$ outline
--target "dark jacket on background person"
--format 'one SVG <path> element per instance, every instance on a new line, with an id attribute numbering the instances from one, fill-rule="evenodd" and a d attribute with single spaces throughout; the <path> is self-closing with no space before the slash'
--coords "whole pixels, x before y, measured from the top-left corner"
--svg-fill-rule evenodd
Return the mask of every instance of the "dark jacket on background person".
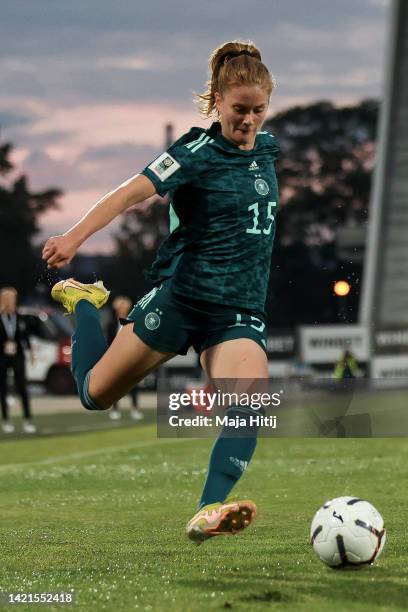
<path id="1" fill-rule="evenodd" d="M 0 359 L 5 357 L 5 345 L 7 341 L 12 341 L 16 343 L 16 356 L 24 356 L 24 349 L 31 349 L 31 346 L 26 323 L 24 316 L 17 312 L 15 313 L 16 321 L 15 330 L 13 336 L 10 337 L 4 324 L 3 317 L 9 316 L 4 313 L 0 314 Z"/>
<path id="2" fill-rule="evenodd" d="M 8 421 L 9 413 L 7 398 L 7 373 L 9 369 L 13 369 L 15 387 L 17 392 L 21 398 L 24 416 L 28 422 L 31 418 L 31 412 L 27 384 L 25 366 L 25 357 L 24 350 L 31 348 L 26 322 L 23 316 L 16 312 L 10 315 L 3 313 L 0 314 L 0 398 L 2 421 Z M 10 351 L 10 344 L 12 351 L 8 352 L 7 343 Z"/>

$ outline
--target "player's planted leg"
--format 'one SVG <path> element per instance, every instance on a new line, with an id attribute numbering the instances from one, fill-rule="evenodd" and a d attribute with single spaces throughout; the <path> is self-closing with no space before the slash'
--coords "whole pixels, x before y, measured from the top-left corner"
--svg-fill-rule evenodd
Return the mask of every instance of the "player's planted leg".
<path id="1" fill-rule="evenodd" d="M 245 419 L 246 427 L 238 429 L 227 424 L 223 428 L 211 452 L 207 477 L 199 504 L 199 510 L 187 525 L 187 534 L 189 538 L 198 543 L 217 535 L 235 534 L 248 527 L 256 515 L 256 505 L 250 500 L 223 503 L 246 469 L 256 448 L 258 427 L 250 424 L 250 417 L 260 413 L 250 408 L 232 407 L 226 413 L 229 419 Z"/>

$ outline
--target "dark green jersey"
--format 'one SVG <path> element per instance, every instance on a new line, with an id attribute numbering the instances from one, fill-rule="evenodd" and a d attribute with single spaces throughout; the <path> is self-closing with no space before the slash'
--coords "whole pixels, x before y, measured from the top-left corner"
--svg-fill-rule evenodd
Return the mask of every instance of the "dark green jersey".
<path id="1" fill-rule="evenodd" d="M 279 148 L 276 139 L 267 132 L 258 132 L 254 149 L 248 151 L 240 149 L 221 135 L 219 123 L 214 123 L 210 129 L 193 128 L 146 168 L 143 172 L 153 183 L 161 196 L 168 192 L 170 197 L 170 234 L 159 250 L 155 261 L 148 275 L 155 284 L 164 278 L 173 277 L 175 293 L 196 299 L 254 310 L 263 310 L 266 297 L 278 199 L 277 183 L 274 162 Z"/>

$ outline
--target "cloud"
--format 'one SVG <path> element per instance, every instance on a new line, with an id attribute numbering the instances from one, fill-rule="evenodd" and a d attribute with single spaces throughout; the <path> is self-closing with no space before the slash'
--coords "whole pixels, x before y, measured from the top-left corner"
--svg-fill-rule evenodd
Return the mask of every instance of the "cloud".
<path id="1" fill-rule="evenodd" d="M 98 190 L 92 189 L 74 190 L 62 197 L 60 201 L 64 211 L 63 215 L 60 211 L 53 210 L 46 213 L 42 219 L 42 229 L 36 239 L 36 244 L 43 244 L 50 236 L 57 235 L 64 233 L 80 219 L 104 194 Z M 106 227 L 96 233 L 83 244 L 78 252 L 81 253 L 111 253 L 114 245 L 113 235 L 118 229 L 122 221 L 123 215 L 121 215 L 115 219 Z"/>
<path id="2" fill-rule="evenodd" d="M 341 88 L 344 94 L 354 94 L 354 99 L 359 95 L 367 97 L 367 88 L 373 84 L 373 75 L 371 70 L 359 68 L 346 68 L 343 73 L 322 72 L 309 67 L 307 70 L 301 69 L 298 72 L 295 68 L 292 73 L 295 83 L 292 83 L 292 91 L 301 91 L 304 95 L 310 93 L 315 97 L 315 92 L 318 87 L 321 97 L 329 97 L 334 88 Z M 377 84 L 379 87 L 381 75 L 377 75 L 378 80 Z"/>
<path id="3" fill-rule="evenodd" d="M 392 0 L 367 0 L 368 4 L 376 8 L 383 9 L 387 9 L 391 8 Z"/>
<path id="4" fill-rule="evenodd" d="M 10 138 L 16 146 L 29 147 L 34 151 L 39 148 L 58 156 L 64 155 L 68 158 L 75 158 L 88 148 L 106 146 L 127 143 L 160 147 L 164 146 L 164 128 L 169 122 L 173 123 L 176 135 L 181 135 L 193 125 L 209 125 L 208 121 L 201 118 L 191 98 L 183 104 L 164 104 L 159 101 L 154 104 L 137 103 L 129 104 L 104 104 L 97 101 L 92 105 L 83 104 L 58 106 L 46 101 L 38 102 L 36 98 L 25 98 L 21 100 L 17 97 L 0 100 L 0 114 L 8 119 L 9 128 L 2 138 Z M 19 121 L 19 116 L 25 120 Z"/>
<path id="5" fill-rule="evenodd" d="M 154 159 L 162 152 L 162 148 L 146 145 L 139 145 L 128 143 L 124 143 L 96 148 L 92 148 L 84 151 L 78 159 L 78 165 L 81 169 L 82 174 L 89 182 L 92 176 L 95 184 L 104 184 L 110 189 L 115 187 L 125 180 L 141 171 L 148 163 Z"/>
<path id="6" fill-rule="evenodd" d="M 347 97 L 356 100 L 366 97 L 380 96 L 382 90 L 383 70 L 385 59 L 385 24 L 374 21 L 361 22 L 357 20 L 347 28 L 321 33 L 317 28 L 302 27 L 287 23 L 282 26 L 283 35 L 290 43 L 290 57 L 286 58 L 288 68 L 278 80 L 279 86 L 291 95 L 300 91 L 307 97 L 313 92 L 315 99 L 319 97 L 329 98 L 335 101 Z"/>
<path id="7" fill-rule="evenodd" d="M 38 3 L 8 3 L 2 10 L 2 19 L 5 26 L 0 46 L 3 91 L 9 91 L 22 97 L 34 94 L 63 105 L 95 102 L 130 102 L 185 101 L 193 90 L 200 89 L 206 78 L 206 63 L 209 51 L 224 40 L 238 37 L 254 39 L 260 46 L 267 62 L 277 74 L 280 82 L 290 72 L 290 63 L 307 54 L 312 61 L 318 62 L 323 73 L 328 70 L 334 72 L 341 61 L 352 65 L 356 63 L 357 53 L 366 58 L 372 66 L 379 65 L 387 15 L 386 7 L 364 0 L 345 0 L 341 3 L 328 3 L 324 0 L 310 0 L 302 6 L 297 0 L 273 3 L 268 0 L 257 0 L 249 6 L 246 0 L 225 0 L 221 4 L 211 0 L 204 5 L 180 0 L 169 3 L 158 0 L 154 3 L 133 3 L 123 0 L 113 3 L 109 0 L 91 0 L 85 4 L 76 0 L 63 4 L 48 0 L 41 0 L 40 7 Z M 343 93 L 336 88 L 332 96 Z M 378 79 L 374 79 L 374 87 L 378 87 Z M 290 78 L 285 84 L 290 90 Z"/>
<path id="8" fill-rule="evenodd" d="M 92 146 L 101 147 L 116 143 L 147 143 L 156 147 L 164 145 L 164 126 L 170 122 L 174 124 L 176 131 L 182 133 L 194 124 L 209 124 L 200 118 L 193 104 L 187 105 L 166 105 L 158 103 L 156 104 L 118 104 L 80 105 L 72 107 L 49 107 L 47 112 L 33 120 L 27 131 L 29 137 L 58 133 L 65 130 L 67 136 L 65 143 L 66 149 L 78 153 Z"/>
<path id="9" fill-rule="evenodd" d="M 21 165 L 21 171 L 29 177 L 30 184 L 30 188 L 34 190 L 40 190 L 51 186 L 59 188 L 65 191 L 72 188 L 86 187 L 86 180 L 80 168 L 74 164 L 66 161 L 53 158 L 44 151 L 35 151 L 26 156 Z"/>
<path id="10" fill-rule="evenodd" d="M 144 32 L 156 32 L 160 34 L 185 31 L 195 34 L 204 30 L 213 31 L 220 36 L 230 27 L 234 29 L 237 36 L 244 36 L 251 18 L 261 32 L 268 30 L 273 24 L 289 19 L 295 22 L 316 23 L 319 27 L 329 22 L 335 23 L 359 16 L 364 19 L 374 14 L 379 15 L 383 14 L 389 3 L 382 0 L 344 0 L 340 3 L 329 3 L 325 0 L 310 0 L 303 5 L 297 0 L 285 0 L 285 2 L 272 2 L 268 0 L 255 0 L 250 4 L 245 0 L 225 0 L 221 3 L 216 0 L 209 0 L 205 3 L 196 3 L 189 0 L 174 0 L 170 3 L 163 0 L 142 3 L 125 0 L 87 0 L 72 0 L 68 3 L 57 3 L 53 0 L 39 0 L 35 3 L 18 0 L 2 5 L 2 20 L 11 26 L 18 27 L 24 39 L 31 31 L 43 28 L 51 35 L 54 31 L 57 35 L 66 30 L 75 32 L 83 29 L 93 34 L 108 34 L 113 31 L 118 31 L 134 33 L 136 45 L 138 36 Z"/>
<path id="11" fill-rule="evenodd" d="M 308 27 L 290 23 L 281 24 L 281 35 L 289 43 L 286 57 L 287 71 L 289 75 L 292 69 L 297 66 L 312 67 L 314 72 L 318 72 L 335 76 L 350 69 L 370 69 L 372 76 L 372 82 L 377 85 L 378 81 L 378 76 L 381 72 L 385 51 L 385 44 L 386 26 L 385 22 L 356 20 L 349 24 L 342 24 L 328 31 L 322 31 L 314 26 Z M 341 88 L 341 83 L 334 92 L 335 96 Z"/>
<path id="12" fill-rule="evenodd" d="M 30 185 L 32 189 L 37 190 L 50 186 L 56 186 L 64 190 L 68 194 L 74 191 L 94 189 L 102 193 L 117 186 L 122 182 L 143 169 L 149 162 L 160 154 L 161 149 L 151 146 L 143 146 L 124 143 L 100 148 L 91 148 L 84 151 L 74 159 L 58 158 L 44 151 L 37 151 L 28 153 L 21 159 L 20 170 L 30 178 Z"/>
<path id="13" fill-rule="evenodd" d="M 0 109 L 0 128 L 7 128 L 26 125 L 31 122 L 31 117 L 23 112 L 17 111 L 10 109 Z"/>

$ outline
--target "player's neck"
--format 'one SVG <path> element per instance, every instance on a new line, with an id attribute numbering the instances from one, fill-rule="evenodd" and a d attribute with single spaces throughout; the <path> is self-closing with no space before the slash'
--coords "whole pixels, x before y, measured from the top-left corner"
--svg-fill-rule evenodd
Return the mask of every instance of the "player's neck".
<path id="1" fill-rule="evenodd" d="M 241 150 L 249 151 L 254 149 L 255 145 L 255 141 L 254 139 L 253 143 L 248 143 L 240 145 L 237 147 Z"/>
<path id="2" fill-rule="evenodd" d="M 239 144 L 226 134 L 221 131 L 221 134 L 225 140 L 234 145 L 240 150 L 250 151 L 254 149 L 255 148 L 256 136 L 255 137 L 252 142 L 250 142 Z"/>

